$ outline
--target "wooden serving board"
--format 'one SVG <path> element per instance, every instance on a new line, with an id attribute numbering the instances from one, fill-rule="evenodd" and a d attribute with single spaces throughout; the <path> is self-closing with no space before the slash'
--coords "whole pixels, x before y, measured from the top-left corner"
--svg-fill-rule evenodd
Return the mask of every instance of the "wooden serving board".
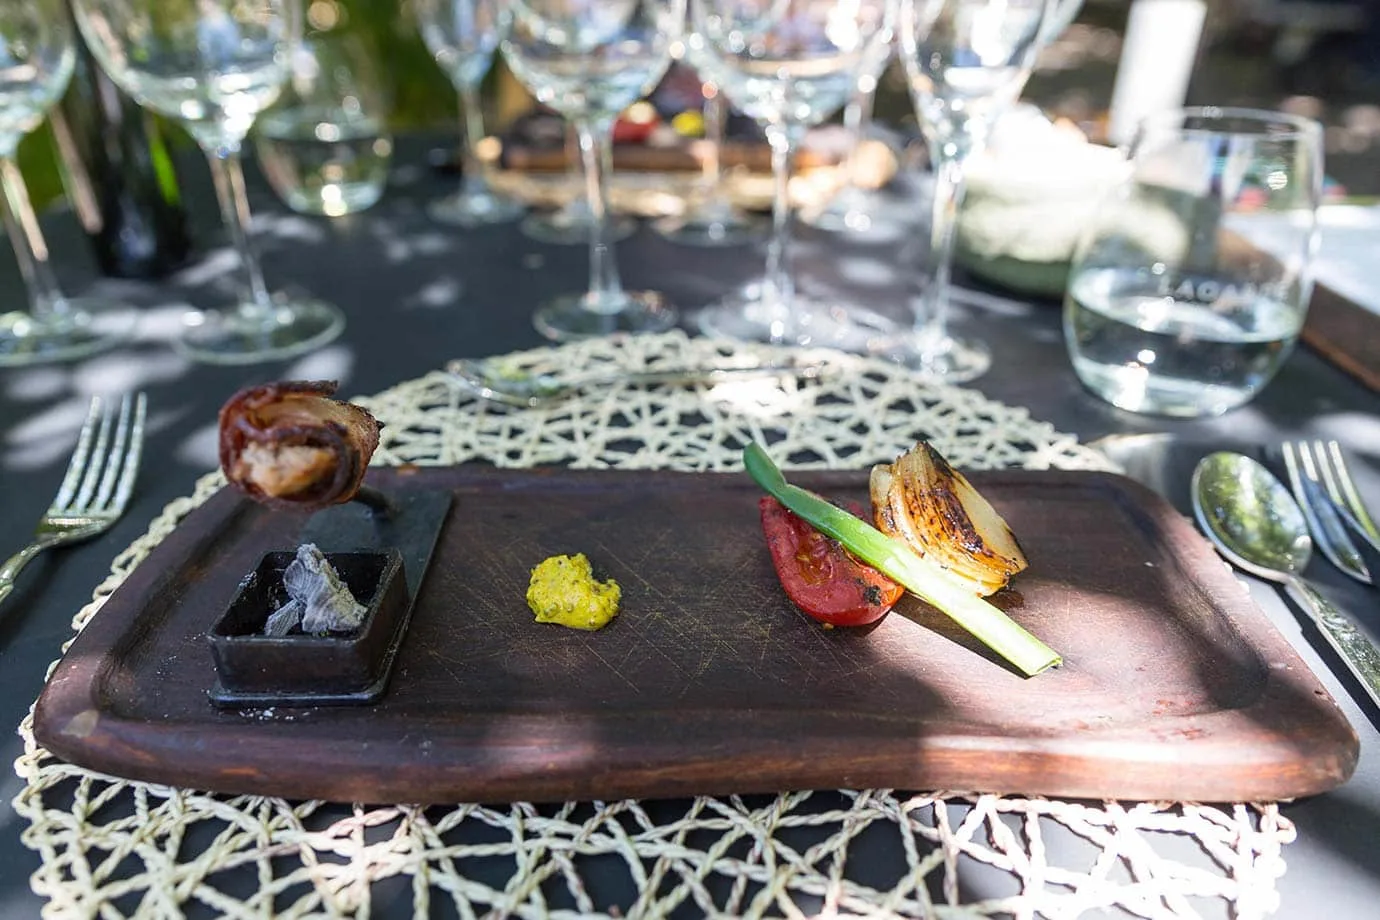
<path id="1" fill-rule="evenodd" d="M 370 480 L 381 489 L 446 488 L 455 496 L 386 695 L 369 706 L 219 711 L 206 698 L 215 678 L 206 632 L 263 551 L 295 547 L 302 518 L 268 511 L 226 490 L 192 513 L 124 583 L 76 640 L 38 701 L 34 729 L 40 742 L 64 759 L 101 771 L 148 781 L 229 792 L 373 802 L 554 800 L 876 787 L 1168 800 L 1265 800 L 1316 793 L 1346 781 L 1358 758 L 1358 739 L 1328 694 L 1184 517 L 1148 490 L 1112 474 L 1002 471 L 972 477 L 1018 533 L 1032 564 L 996 602 L 1066 657 L 1063 667 L 1027 680 L 993 659 L 941 615 L 910 597 L 872 628 L 826 630 L 794 609 L 778 588 L 758 522 L 758 489 L 741 474 L 466 468 L 373 470 Z M 530 569 L 548 554 L 582 552 L 624 589 L 621 613 L 611 626 L 591 634 L 535 623 L 523 599 Z M 866 499 L 864 473 L 795 473 L 791 479 L 831 497 Z"/>

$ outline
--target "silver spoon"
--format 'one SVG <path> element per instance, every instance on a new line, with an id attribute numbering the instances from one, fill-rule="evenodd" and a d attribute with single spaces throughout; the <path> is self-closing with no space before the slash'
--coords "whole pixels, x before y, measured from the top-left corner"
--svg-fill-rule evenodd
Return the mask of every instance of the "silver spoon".
<path id="1" fill-rule="evenodd" d="M 1258 462 L 1241 454 L 1220 451 L 1203 458 L 1194 469 L 1191 490 L 1196 519 L 1220 552 L 1232 563 L 1253 575 L 1280 583 L 1312 619 L 1333 649 L 1338 653 L 1376 706 L 1380 706 L 1380 652 L 1357 626 L 1301 577 L 1313 551 L 1303 513 L 1284 484 Z"/>
<path id="2" fill-rule="evenodd" d="M 569 379 L 553 375 L 506 369 L 487 360 L 456 359 L 446 364 L 446 371 L 461 385 L 482 398 L 512 406 L 535 408 L 555 403 L 583 391 L 627 384 L 691 384 L 789 376 L 798 379 L 813 379 L 823 375 L 829 366 L 821 362 L 792 362 L 723 367 L 699 366 L 598 374 Z"/>

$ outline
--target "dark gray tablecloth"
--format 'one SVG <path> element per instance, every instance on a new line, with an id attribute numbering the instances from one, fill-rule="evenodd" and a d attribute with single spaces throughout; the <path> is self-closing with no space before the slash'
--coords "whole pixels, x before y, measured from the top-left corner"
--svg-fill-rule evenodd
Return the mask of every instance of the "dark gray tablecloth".
<path id="1" fill-rule="evenodd" d="M 85 603 L 116 552 L 145 531 L 152 516 L 215 465 L 215 413 L 225 396 L 244 385 L 278 378 L 338 378 L 346 395 L 374 393 L 438 367 L 452 357 L 497 353 L 544 344 L 529 323 L 534 303 L 583 285 L 588 258 L 583 248 L 539 245 L 521 236 L 514 225 L 467 232 L 435 225 L 424 214 L 424 204 L 453 183 L 426 167 L 427 141 L 403 143 L 389 192 L 375 209 L 341 220 L 292 216 L 257 180 L 252 183 L 263 261 L 271 286 L 296 286 L 342 306 L 349 318 L 343 338 L 317 353 L 281 363 L 232 368 L 189 365 L 168 348 L 185 304 L 221 304 L 233 268 L 199 162 L 188 161 L 183 175 L 194 210 L 202 259 L 165 285 L 147 285 L 97 280 L 73 217 L 59 210 L 44 217 L 59 277 L 71 294 L 95 289 L 120 293 L 147 307 L 146 337 L 136 345 L 72 365 L 0 371 L 0 533 L 17 550 L 56 488 L 90 393 L 142 388 L 150 395 L 150 434 L 135 504 L 113 531 L 86 545 L 49 554 L 32 565 L 0 612 L 0 725 L 16 726 L 42 686 L 43 674 L 70 633 L 70 617 Z M 1336 435 L 1350 447 L 1369 495 L 1380 502 L 1380 416 L 1376 396 L 1307 350 L 1298 351 L 1260 399 L 1223 419 L 1185 424 L 1127 414 L 1094 399 L 1074 379 L 1062 343 L 1058 305 L 989 292 L 959 308 L 955 323 L 986 338 L 995 354 L 993 370 L 973 387 L 1087 440 L 1112 434 L 1166 432 L 1176 437 L 1167 459 L 1142 470 L 1185 509 L 1184 472 L 1204 449 L 1227 443 L 1260 446 L 1299 433 Z M 1256 598 L 1331 688 L 1362 737 L 1362 759 L 1355 778 L 1331 794 L 1285 806 L 1301 833 L 1287 850 L 1280 917 L 1370 918 L 1380 896 L 1380 739 L 1375 730 L 1380 714 L 1355 702 L 1352 684 L 1333 675 L 1334 658 L 1308 643 L 1292 610 L 1267 586 L 1254 584 Z M 807 290 L 839 292 L 899 318 L 915 287 L 916 262 L 924 250 L 902 244 L 849 242 L 802 230 L 800 284 Z M 672 246 L 644 228 L 619 249 L 625 283 L 667 291 L 687 315 L 761 271 L 760 250 L 699 250 Z M 34 917 L 41 906 L 27 886 L 38 856 L 21 845 L 22 822 L 7 805 L 21 786 L 9 770 L 0 784 L 0 913 Z M 1380 636 L 1380 597 L 1317 563 L 1313 571 L 1327 593 Z M 11 307 L 23 296 L 14 261 L 0 256 L 0 290 Z M 21 752 L 17 735 L 0 737 L 0 760 L 9 763 Z M 901 213 L 923 214 L 919 198 L 901 193 L 892 204 Z"/>

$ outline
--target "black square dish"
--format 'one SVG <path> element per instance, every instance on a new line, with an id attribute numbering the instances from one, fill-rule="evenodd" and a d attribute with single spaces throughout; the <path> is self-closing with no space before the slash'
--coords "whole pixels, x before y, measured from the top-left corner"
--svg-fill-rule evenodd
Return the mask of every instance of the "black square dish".
<path id="1" fill-rule="evenodd" d="M 268 617 L 284 602 L 283 572 L 296 556 L 294 552 L 269 552 L 241 583 L 231 604 L 208 633 L 218 678 L 209 695 L 215 704 L 225 706 L 306 705 L 371 702 L 383 694 L 411 607 L 401 554 L 393 549 L 376 552 L 325 553 L 325 557 L 355 597 L 367 610 L 360 627 L 352 633 L 317 635 L 297 633 L 275 638 L 261 634 Z"/>

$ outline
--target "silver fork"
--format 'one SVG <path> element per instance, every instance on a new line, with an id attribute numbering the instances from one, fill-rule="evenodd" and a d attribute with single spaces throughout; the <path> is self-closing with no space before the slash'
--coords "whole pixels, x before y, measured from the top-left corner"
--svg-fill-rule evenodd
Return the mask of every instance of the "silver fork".
<path id="1" fill-rule="evenodd" d="M 93 398 L 64 478 L 52 503 L 40 519 L 31 543 L 0 565 L 0 602 L 12 591 L 15 578 L 27 563 L 45 549 L 89 539 L 112 526 L 128 505 L 141 458 L 146 410 L 145 395 L 140 393 L 132 398 L 127 394 L 121 399 L 117 413 L 99 397 Z"/>
<path id="2" fill-rule="evenodd" d="M 1347 575 L 1360 582 L 1374 585 L 1380 552 L 1380 533 L 1365 506 L 1355 485 L 1338 441 L 1286 442 L 1281 449 L 1292 489 L 1299 501 L 1312 532 L 1325 556 Z M 1358 550 L 1357 539 L 1363 544 Z"/>

